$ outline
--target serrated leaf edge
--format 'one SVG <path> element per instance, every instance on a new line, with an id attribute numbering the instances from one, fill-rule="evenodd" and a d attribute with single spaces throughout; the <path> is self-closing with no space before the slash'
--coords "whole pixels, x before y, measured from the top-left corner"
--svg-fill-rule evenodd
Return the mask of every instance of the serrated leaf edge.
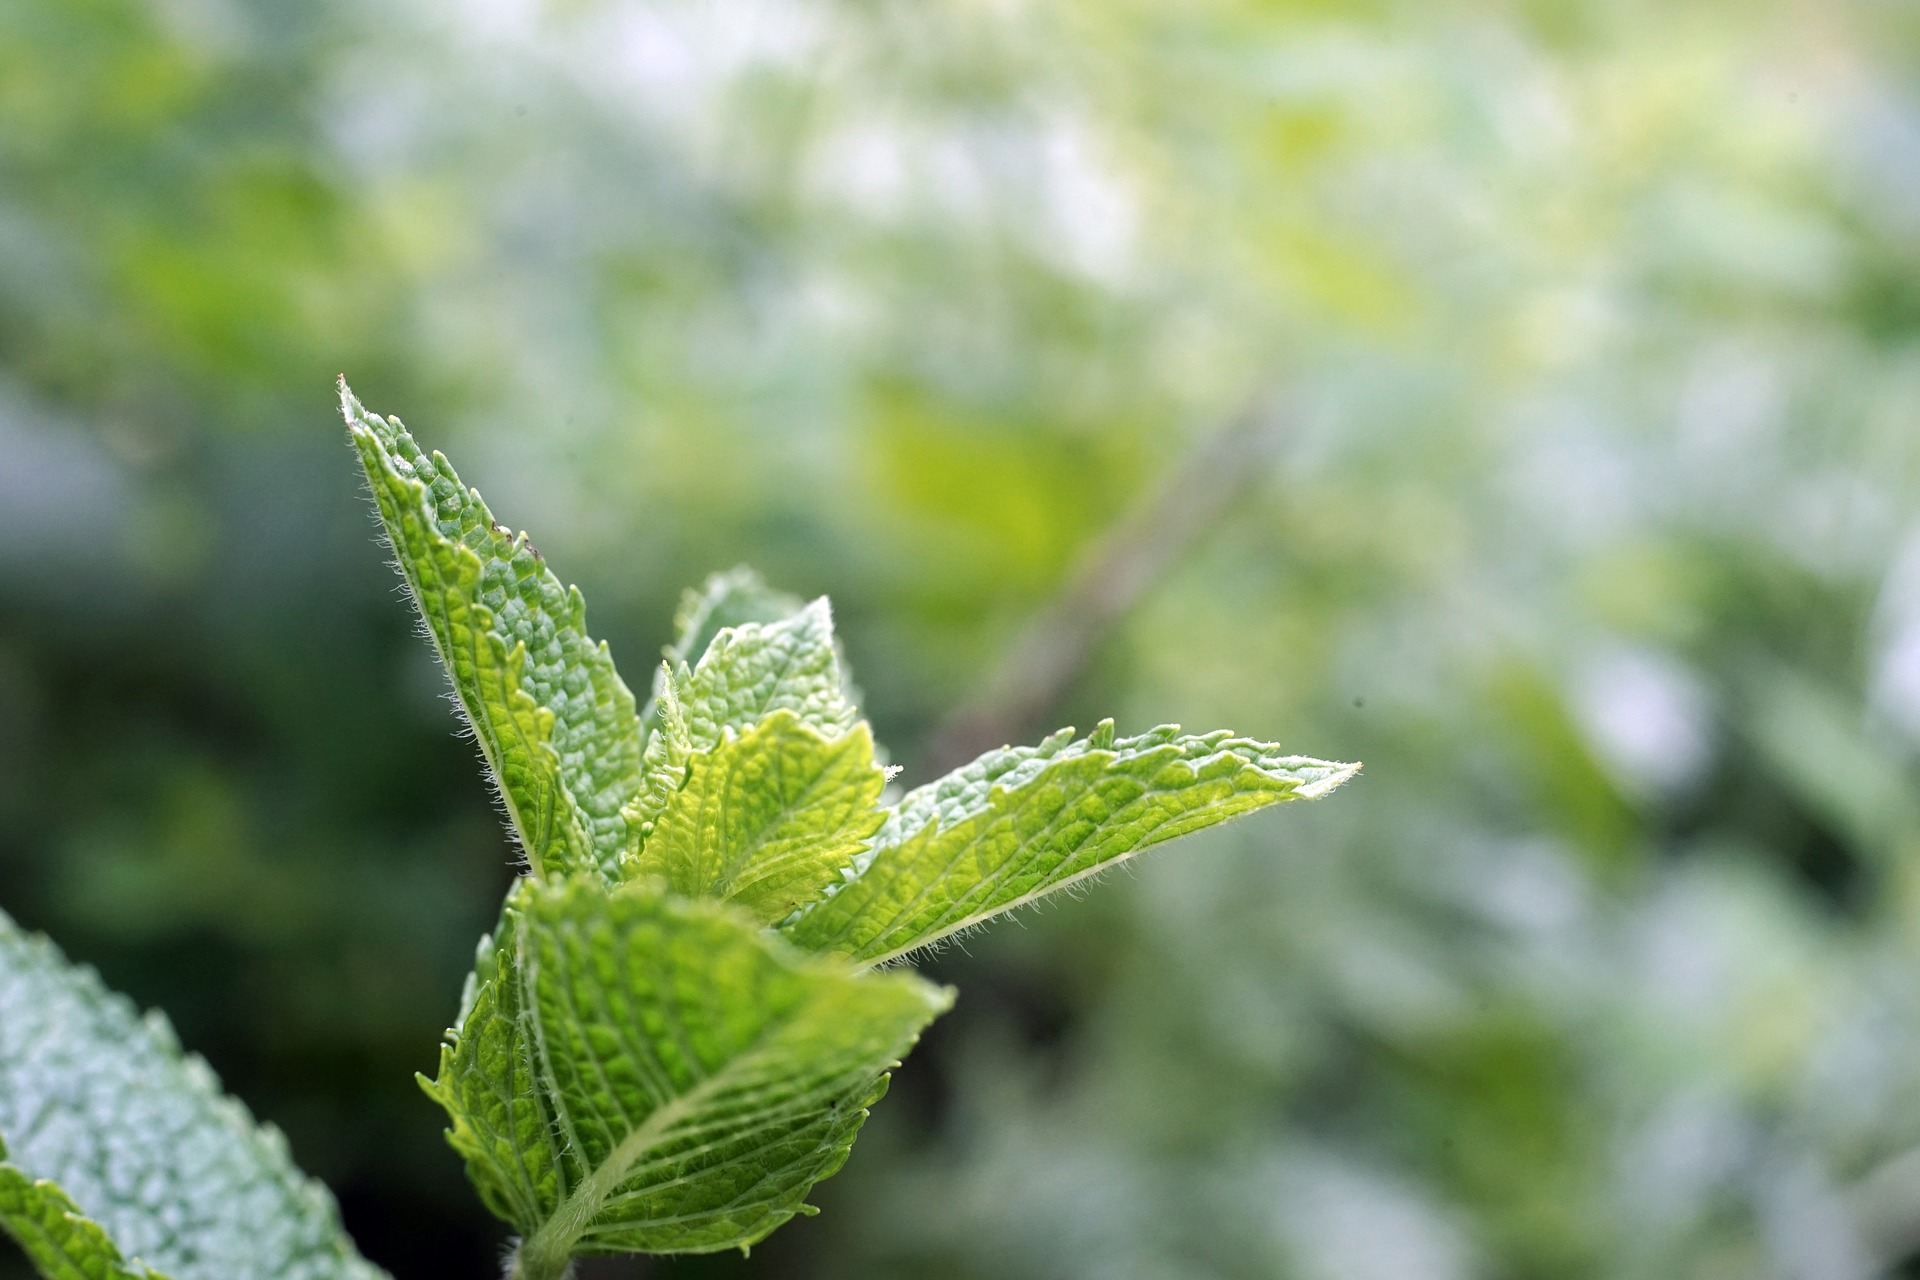
<path id="1" fill-rule="evenodd" d="M 1199 833 L 1205 826 L 1167 837 L 1152 839 L 1064 878 L 1046 884 L 1011 901 L 982 910 L 905 945 L 876 956 L 850 959 L 861 972 L 895 966 L 994 920 L 1122 866 L 1143 853 Z M 1081 745 L 1085 754 L 1103 754 L 1118 759 L 1118 748 L 1159 736 L 1171 744 L 1180 730 L 1178 725 L 1161 725 L 1122 744 L 1115 741 L 1113 720 L 1103 720 L 1086 739 L 1076 742 L 1071 725 L 1048 735 L 1034 750 L 1049 763 L 1061 759 L 1063 749 Z M 784 931 L 869 874 L 885 847 L 903 847 L 912 841 L 935 838 L 958 823 L 944 824 L 936 809 L 919 825 L 883 848 L 876 837 L 851 875 L 831 887 L 814 902 L 779 924 Z M 1284 756 L 1271 761 L 1272 767 L 1327 769 L 1328 775 L 1291 788 L 1273 802 L 1323 798 L 1358 774 L 1363 766 L 1358 762 L 1336 762 L 1301 756 Z M 925 794 L 995 753 L 988 754 L 911 792 L 889 811 L 889 820 Z M 1016 789 L 996 780 L 987 788 L 980 812 L 986 812 Z M 1224 730 L 1196 737 L 1218 739 L 1218 746 L 1239 741 L 1265 748 L 1272 745 L 1238 738 Z M 1178 760 L 1168 763 L 1198 775 L 1198 762 Z M 921 889 L 923 899 L 939 881 L 938 876 Z M 1259 771 L 1259 767 L 1247 763 L 1242 767 Z"/>
<path id="2" fill-rule="evenodd" d="M 0 930 L 12 931 L 26 949 L 65 975 L 87 999 L 129 1012 L 164 1052 L 170 1053 L 186 1078 L 187 1087 L 204 1095 L 230 1140 L 256 1143 L 285 1167 L 273 1173 L 293 1197 L 328 1220 L 339 1243 L 348 1247 L 348 1260 L 363 1268 L 367 1277 L 386 1277 L 386 1273 L 358 1254 L 340 1222 L 337 1202 L 325 1185 L 306 1175 L 293 1161 L 284 1135 L 276 1125 L 258 1120 L 243 1101 L 225 1092 L 216 1072 L 200 1055 L 184 1049 L 169 1019 L 158 1008 L 141 1012 L 130 998 L 106 986 L 94 966 L 73 963 L 50 937 L 21 929 L 4 911 L 0 911 Z M 4 1135 L 0 1133 L 0 1171 L 14 1175 L 25 1189 L 56 1198 L 58 1212 L 84 1234 L 94 1233 L 129 1280 L 168 1280 L 168 1274 L 157 1271 L 138 1258 L 126 1259 L 105 1224 L 87 1214 L 56 1179 L 36 1178 L 13 1162 Z M 13 1227 L 0 1215 L 0 1227 L 13 1234 Z M 97 1278 L 75 1271 L 86 1280 Z"/>

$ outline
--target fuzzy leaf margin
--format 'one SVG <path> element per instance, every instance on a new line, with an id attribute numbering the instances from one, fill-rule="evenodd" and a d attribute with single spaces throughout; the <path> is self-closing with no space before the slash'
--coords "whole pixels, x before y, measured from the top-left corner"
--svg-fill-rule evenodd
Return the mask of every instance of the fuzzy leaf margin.
<path id="1" fill-rule="evenodd" d="M 1360 766 L 1285 754 L 1278 747 L 1218 732 L 1195 736 L 1166 725 L 1132 738 L 1116 739 L 1109 720 L 1084 739 L 1065 729 L 1033 747 L 1003 748 L 908 794 L 886 819 L 863 858 L 826 897 L 783 926 L 787 938 L 808 951 L 832 953 L 865 965 L 886 963 L 1116 865 L 1144 849 L 1273 804 L 1325 795 L 1355 774 Z"/>
<path id="2" fill-rule="evenodd" d="M 423 452 L 399 420 L 367 412 L 342 379 L 339 385 L 342 412 L 366 473 L 394 558 L 446 669 L 531 866 L 540 874 L 593 868 L 612 874 L 628 830 L 621 812 L 640 788 L 642 732 L 633 696 L 616 670 L 607 647 L 586 634 L 582 594 L 556 577 L 526 536 L 499 526 L 477 492 L 463 484 L 443 454 Z"/>

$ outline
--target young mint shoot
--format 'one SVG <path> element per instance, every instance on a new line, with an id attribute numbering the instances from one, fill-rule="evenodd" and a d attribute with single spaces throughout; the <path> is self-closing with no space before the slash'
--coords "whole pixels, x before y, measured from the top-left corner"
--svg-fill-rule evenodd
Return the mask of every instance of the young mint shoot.
<path id="1" fill-rule="evenodd" d="M 580 1255 L 744 1250 L 808 1206 L 812 1187 L 838 1170 L 892 1070 L 954 996 L 900 964 L 915 953 L 1114 866 L 1149 847 L 1270 805 L 1326 795 L 1358 770 L 1220 732 L 1187 736 L 1171 726 L 1120 738 L 1109 720 L 1082 738 L 1065 729 L 1032 747 L 1007 747 L 895 798 L 840 656 L 828 604 L 779 594 L 745 569 L 717 576 L 687 596 L 643 706 L 586 627 L 582 595 L 555 576 L 525 535 L 508 532 L 440 454 L 423 452 L 398 420 L 369 414 L 341 381 L 341 406 L 396 562 L 472 731 L 525 866 L 477 958 L 427 1092 L 449 1115 L 449 1138 L 486 1206 L 516 1232 L 509 1280 L 560 1280 Z M 257 1126 L 169 1032 L 0 916 L 0 1222 L 51 1280 L 378 1280 L 341 1231 L 330 1196 L 295 1171 L 276 1132 Z"/>

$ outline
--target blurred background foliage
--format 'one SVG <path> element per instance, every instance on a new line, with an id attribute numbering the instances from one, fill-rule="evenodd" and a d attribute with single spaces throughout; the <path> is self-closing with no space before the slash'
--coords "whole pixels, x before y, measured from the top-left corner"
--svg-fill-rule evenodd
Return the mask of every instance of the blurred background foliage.
<path id="1" fill-rule="evenodd" d="M 498 820 L 381 556 L 332 400 L 335 373 L 437 445 L 588 594 L 594 625 L 640 688 L 683 586 L 742 560 L 794 591 L 830 592 L 876 727 L 919 782 L 969 722 L 1032 736 L 1060 722 L 1224 726 L 1369 767 L 1340 797 L 1227 828 L 925 963 L 962 991 L 809 1219 L 740 1257 L 598 1264 L 587 1275 L 1169 1280 L 1204 1277 L 1767 1277 L 1842 1280 L 1920 1271 L 1920 9 L 1868 0 L 484 0 L 12 0 L 0 5 L 0 902 L 178 1027 L 337 1193 L 365 1250 L 401 1277 L 489 1275 L 500 1245 L 415 1086 L 510 871 Z M 1083 621 L 1092 635 L 1051 684 L 1022 686 L 1019 664 Z"/>

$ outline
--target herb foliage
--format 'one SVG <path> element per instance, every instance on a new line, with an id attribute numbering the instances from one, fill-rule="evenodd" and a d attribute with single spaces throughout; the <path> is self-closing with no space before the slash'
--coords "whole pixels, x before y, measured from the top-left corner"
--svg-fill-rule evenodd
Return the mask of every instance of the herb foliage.
<path id="1" fill-rule="evenodd" d="M 805 604 L 736 569 L 689 594 L 644 707 L 586 628 L 583 597 L 552 573 L 527 536 L 506 530 L 440 454 L 424 452 L 397 420 L 368 413 L 342 382 L 341 406 L 392 550 L 495 786 L 526 867 L 479 952 L 427 1094 L 448 1112 L 450 1140 L 485 1204 L 517 1231 L 512 1280 L 557 1280 L 581 1254 L 743 1250 L 808 1207 L 807 1193 L 839 1168 L 892 1069 L 954 997 L 896 962 L 1100 872 L 1151 846 L 1274 804 L 1325 795 L 1357 770 L 1219 732 L 1190 736 L 1169 725 L 1123 739 L 1108 720 L 1084 738 L 1064 729 L 1034 747 L 1007 747 L 898 797 L 858 708 L 824 598 Z M 329 1195 L 294 1170 L 279 1135 L 255 1125 L 169 1033 L 0 915 L 0 1142 L 0 1222 L 53 1280 L 380 1277 L 342 1233 Z"/>

